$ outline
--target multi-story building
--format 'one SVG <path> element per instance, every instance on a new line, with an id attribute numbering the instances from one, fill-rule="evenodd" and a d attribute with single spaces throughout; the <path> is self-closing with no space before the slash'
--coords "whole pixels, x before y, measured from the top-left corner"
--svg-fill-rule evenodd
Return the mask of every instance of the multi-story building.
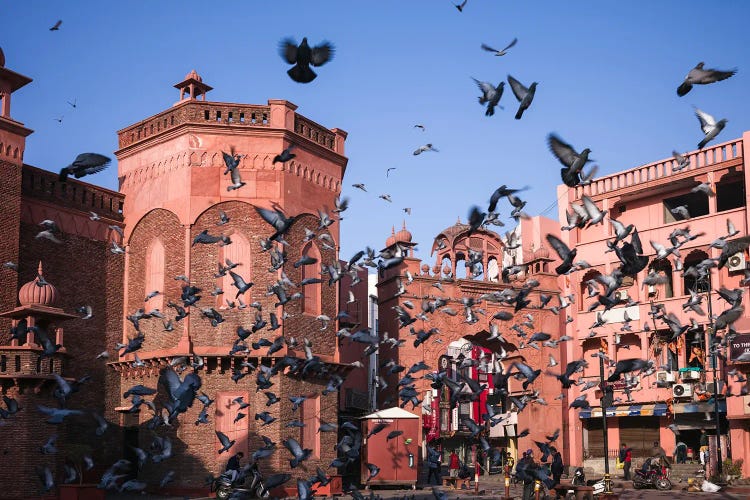
<path id="1" fill-rule="evenodd" d="M 64 478 L 64 464 L 74 464 L 85 482 L 97 481 L 107 460 L 114 458 L 112 434 L 96 435 L 93 414 L 103 415 L 105 395 L 113 386 L 114 373 L 107 369 L 105 357 L 96 357 L 114 346 L 122 327 L 122 289 L 123 257 L 110 251 L 112 241 L 123 243 L 116 229 L 123 228 L 122 194 L 68 178 L 67 182 L 60 182 L 57 174 L 24 164 L 25 138 L 33 132 L 11 116 L 11 96 L 32 80 L 5 67 L 5 57 L 0 49 L 0 227 L 3 233 L 0 239 L 0 367 L 0 394 L 17 402 L 20 411 L 0 420 L 0 440 L 6 465 L 0 469 L 0 495 L 4 498 L 33 498 L 42 490 L 35 470 L 48 468 L 55 478 Z M 56 375 L 78 389 L 64 398 L 68 409 L 86 411 L 58 425 L 47 424 L 47 418 L 37 410 L 37 405 L 53 408 L 61 406 Z M 55 222 L 54 240 L 36 236 L 45 229 L 39 224 L 46 219 Z M 56 446 L 61 451 L 55 454 L 42 454 L 39 449 L 53 436 L 57 436 Z M 83 456 L 92 456 L 95 468 L 86 471 L 82 461 Z M 89 306 L 93 314 L 84 320 L 88 315 L 77 310 Z M 91 211 L 98 214 L 97 220 L 92 220 Z M 51 346 L 60 346 L 53 354 Z M 3 412 L 9 405 L 2 403 Z"/>
<path id="2" fill-rule="evenodd" d="M 555 223 L 548 219 L 534 218 L 523 222 L 527 251 L 520 270 L 504 281 L 501 274 L 505 245 L 496 233 L 483 229 L 471 232 L 470 226 L 459 221 L 436 236 L 432 248 L 436 263 L 431 266 L 414 257 L 412 235 L 406 228 L 392 234 L 386 242 L 386 250 L 394 252 L 398 246 L 408 253 L 401 264 L 382 271 L 378 279 L 378 323 L 381 338 L 396 339 L 402 346 L 382 345 L 379 352 L 382 381 L 378 390 L 379 405 L 384 408 L 399 405 L 421 417 L 423 430 L 420 445 L 438 445 L 446 455 L 456 448 L 465 461 L 471 459 L 470 432 L 465 419 L 470 418 L 480 425 L 485 425 L 486 403 L 494 404 L 503 415 L 498 424 L 490 427 L 488 438 L 495 447 L 507 449 L 515 456 L 518 449 L 536 448 L 534 441 L 540 441 L 560 430 L 564 411 L 557 379 L 542 374 L 524 388 L 523 381 L 512 376 L 505 387 L 494 387 L 493 378 L 501 370 L 506 374 L 519 371 L 513 364 L 522 363 L 542 371 L 550 364 L 549 355 L 559 359 L 558 348 L 535 343 L 535 348 L 524 345 L 535 332 L 545 332 L 555 341 L 561 334 L 563 320 L 548 308 L 538 309 L 543 294 L 553 297 L 553 304 L 558 302 L 557 277 L 550 266 L 551 260 L 538 235 L 555 228 Z M 451 404 L 451 390 L 431 388 L 431 380 L 421 376 L 446 371 L 449 378 L 459 384 L 469 379 L 483 389 L 472 399 L 468 385 L 462 390 L 466 393 Z M 413 376 L 419 404 L 405 403 L 398 397 L 398 382 L 415 363 L 423 362 L 429 367 Z M 539 283 L 530 287 L 528 306 L 514 311 L 513 305 L 496 299 L 504 293 L 517 291 L 533 280 Z M 471 251 L 481 252 L 480 272 L 472 273 L 468 266 Z M 393 311 L 397 306 L 416 321 L 405 326 Z M 520 412 L 509 397 L 513 396 L 523 403 L 523 395 L 531 397 Z M 491 323 L 495 324 L 505 340 L 491 339 Z M 432 313 L 425 309 L 439 298 L 446 299 Z M 510 315 L 511 319 L 492 319 L 499 311 Z M 512 326 L 528 333 L 524 340 Z M 431 330 L 431 335 L 425 340 L 418 338 Z M 405 369 L 388 374 L 400 365 Z M 521 438 L 515 437 L 528 429 Z"/>
<path id="3" fill-rule="evenodd" d="M 202 390 L 214 400 L 208 424 L 194 425 L 203 405 L 196 404 L 180 417 L 183 424 L 160 432 L 172 438 L 180 462 L 156 464 L 139 476 L 148 481 L 157 481 L 169 469 L 176 470 L 178 487 L 202 488 L 206 473 L 220 473 L 227 458 L 240 450 L 247 456 L 263 445 L 261 434 L 279 444 L 276 452 L 263 463 L 264 473 L 287 471 L 290 456 L 280 443 L 291 436 L 313 452 L 307 466 L 327 468 L 335 456 L 336 433 L 318 431 L 321 422 L 336 422 L 339 409 L 337 394 L 321 395 L 332 375 L 347 375 L 352 367 L 341 362 L 336 327 L 340 289 L 328 283 L 333 274 L 321 274 L 321 268 L 338 267 L 339 224 L 322 224 L 318 212 L 334 210 L 347 160 L 344 155 L 345 131 L 328 129 L 297 113 L 295 104 L 282 100 L 270 100 L 263 106 L 206 101 L 210 88 L 194 70 L 176 85 L 180 99 L 169 108 L 119 131 L 118 168 L 120 192 L 124 194 L 125 244 L 124 312 L 129 315 L 145 307 L 175 317 L 169 302 L 179 302 L 184 282 L 174 278 L 181 275 L 200 290 L 202 299 L 168 332 L 159 319 L 139 322 L 144 344 L 137 352 L 142 366 L 134 366 L 132 353 L 109 363 L 121 376 L 121 390 L 108 393 L 108 407 L 117 410 L 129 445 L 147 448 L 153 437 L 141 426 L 153 416 L 149 412 L 129 413 L 132 404 L 122 396 L 124 391 L 135 383 L 155 387 L 162 369 L 178 358 L 201 359 Z M 282 401 L 271 405 L 252 366 L 273 366 L 286 354 L 305 360 L 305 343 L 325 369 L 325 376 L 314 370 L 294 375 L 281 373 L 273 377 L 271 390 Z M 247 336 L 247 344 L 284 337 L 298 342 L 267 355 L 267 347 L 230 354 L 238 339 L 238 326 L 250 329 L 260 317 L 269 324 Z M 275 230 L 261 218 L 255 207 L 280 210 L 296 220 L 284 236 L 285 244 L 267 242 Z M 304 297 L 290 300 L 296 290 L 288 289 L 287 304 L 272 290 L 286 277 L 296 285 L 307 279 L 318 278 L 299 288 Z M 216 270 L 228 260 L 238 265 L 232 272 L 255 284 L 244 293 L 237 293 L 230 272 L 222 276 Z M 242 187 L 227 173 L 223 153 L 236 156 Z M 236 441 L 228 453 L 220 456 L 216 430 Z M 223 244 L 199 244 L 194 239 L 202 232 L 225 238 Z M 123 344 L 138 335 L 129 320 L 121 335 Z M 296 157 L 289 161 L 274 161 L 275 156 L 291 146 Z M 270 253 L 284 251 L 288 261 L 272 267 Z M 308 397 L 295 413 L 288 396 Z M 292 266 L 304 255 L 316 259 L 315 264 Z M 265 411 L 277 420 L 267 423 L 252 416 Z M 297 418 L 306 424 L 304 428 L 288 427 L 284 424 Z M 275 314 L 281 327 L 271 332 L 270 312 Z M 233 401 L 240 396 L 251 406 L 243 410 Z M 144 297 L 152 291 L 162 292 L 144 305 Z M 306 228 L 317 235 L 306 239 Z"/>
<path id="4" fill-rule="evenodd" d="M 610 461 L 623 441 L 631 448 L 639 461 L 650 454 L 655 440 L 672 456 L 677 441 L 683 441 L 697 456 L 702 429 L 715 436 L 717 420 L 723 435 L 729 434 L 729 452 L 733 458 L 744 458 L 744 475 L 750 473 L 749 397 L 741 394 L 750 364 L 737 358 L 747 344 L 750 316 L 746 309 L 733 326 L 738 334 L 714 366 L 710 350 L 712 318 L 730 307 L 716 292 L 722 287 L 738 290 L 746 300 L 746 249 L 735 254 L 721 270 L 710 265 L 710 280 L 699 279 L 691 272 L 683 272 L 696 264 L 718 258 L 722 251 L 711 243 L 721 237 L 729 241 L 748 234 L 748 162 L 744 152 L 750 133 L 740 138 L 686 154 L 688 164 L 681 167 L 673 157 L 596 179 L 589 185 L 572 188 L 562 185 L 558 187 L 560 225 L 566 226 L 566 210 L 572 214 L 571 203 L 581 204 L 585 194 L 607 215 L 601 224 L 561 232 L 563 241 L 577 249 L 576 260 L 584 260 L 592 266 L 559 278 L 563 293 L 576 293 L 577 301 L 566 331 L 575 341 L 566 344 L 569 359 L 585 358 L 591 362 L 583 374 L 584 380 L 599 381 L 598 359 L 590 357 L 601 350 L 614 362 L 634 358 L 654 361 L 655 369 L 652 376 L 637 375 L 614 386 L 614 406 L 606 410 Z M 586 282 L 600 275 L 610 275 L 621 265 L 614 252 L 608 252 L 607 242 L 615 238 L 614 227 L 608 218 L 636 228 L 649 263 L 635 276 L 625 278 L 615 295 L 623 301 L 608 311 L 589 308 L 597 299 L 588 295 Z M 591 397 L 592 409 L 567 411 L 568 463 L 601 461 L 604 454 L 600 400 Z M 658 258 L 651 241 L 671 249 L 670 234 L 689 227 L 690 239 L 678 235 L 679 257 Z M 682 325 L 695 324 L 676 339 L 666 323 L 648 313 L 655 307 L 675 316 Z M 692 295 L 702 300 L 702 315 L 685 305 Z M 712 393 L 719 389 L 718 416 L 714 413 L 714 402 L 704 392 Z M 656 284 L 643 283 L 650 271 L 661 276 Z M 568 399 L 580 396 L 579 386 L 572 387 Z M 592 329 L 599 314 L 605 325 Z M 706 182 L 710 193 L 694 188 Z M 728 223 L 738 230 L 736 234 L 728 234 Z M 733 396 L 723 397 L 725 384 Z M 737 377 L 727 374 L 736 369 Z"/>

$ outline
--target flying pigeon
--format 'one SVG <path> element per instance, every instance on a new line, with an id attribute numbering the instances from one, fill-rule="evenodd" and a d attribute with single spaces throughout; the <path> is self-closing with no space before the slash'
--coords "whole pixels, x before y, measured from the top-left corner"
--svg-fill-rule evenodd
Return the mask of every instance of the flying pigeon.
<path id="1" fill-rule="evenodd" d="M 296 154 L 291 152 L 295 145 L 291 145 L 285 149 L 279 154 L 275 156 L 272 163 L 274 164 L 278 162 L 285 163 L 296 157 Z"/>
<path id="2" fill-rule="evenodd" d="M 58 20 L 53 26 L 48 29 L 51 31 L 58 31 L 62 23 L 62 20 Z"/>
<path id="3" fill-rule="evenodd" d="M 428 143 L 428 144 L 421 146 L 413 152 L 413 155 L 419 155 L 424 152 L 429 151 L 431 151 L 438 152 L 439 150 L 433 147 L 431 143 Z"/>
<path id="4" fill-rule="evenodd" d="M 735 69 L 727 71 L 712 69 L 704 69 L 704 62 L 699 62 L 686 76 L 682 84 L 678 88 L 676 93 L 680 96 L 684 96 L 691 90 L 693 85 L 703 85 L 713 83 L 727 79 L 736 74 L 737 70 Z"/>
<path id="5" fill-rule="evenodd" d="M 334 47 L 331 43 L 326 41 L 312 48 L 308 44 L 306 36 L 298 46 L 292 38 L 287 38 L 281 41 L 280 46 L 280 53 L 282 58 L 289 64 L 295 65 L 286 73 L 294 80 L 299 83 L 310 83 L 318 76 L 309 66 L 321 66 L 331 60 L 334 54 Z"/>
<path id="6" fill-rule="evenodd" d="M 495 107 L 497 106 L 502 96 L 504 90 L 505 82 L 500 82 L 495 88 L 491 83 L 482 81 L 472 78 L 479 88 L 482 94 L 478 99 L 480 105 L 487 104 L 487 109 L 484 116 L 493 116 Z"/>
<path id="7" fill-rule="evenodd" d="M 566 143 L 555 134 L 548 135 L 548 144 L 551 151 L 556 158 L 566 167 L 561 169 L 561 176 L 564 183 L 570 187 L 574 187 L 581 182 L 581 172 L 585 164 L 590 161 L 588 157 L 590 150 L 588 147 L 579 153 L 575 151 L 571 145 Z"/>
<path id="8" fill-rule="evenodd" d="M 508 75 L 508 82 L 514 95 L 520 104 L 519 108 L 515 116 L 515 119 L 521 119 L 524 112 L 531 104 L 533 100 L 538 82 L 533 82 L 528 88 L 523 85 L 517 80 L 510 75 Z"/>
<path id="9" fill-rule="evenodd" d="M 706 144 L 712 140 L 723 130 L 727 123 L 727 119 L 722 119 L 717 122 L 715 118 L 707 113 L 704 112 L 697 108 L 695 108 L 695 112 L 696 116 L 699 120 L 701 127 L 705 137 L 699 142 L 698 147 L 699 150 L 704 148 Z"/>
<path id="10" fill-rule="evenodd" d="M 495 56 L 502 56 L 506 55 L 507 51 L 514 46 L 515 46 L 518 40 L 515 37 L 506 47 L 501 50 L 497 50 L 483 43 L 481 44 L 481 48 L 486 51 L 494 53 Z"/>
<path id="11" fill-rule="evenodd" d="M 79 178 L 102 171 L 108 166 L 111 161 L 109 157 L 95 153 L 83 153 L 78 155 L 74 161 L 69 165 L 61 169 L 59 175 L 59 182 L 66 182 L 68 175 L 73 175 L 77 178 Z"/>

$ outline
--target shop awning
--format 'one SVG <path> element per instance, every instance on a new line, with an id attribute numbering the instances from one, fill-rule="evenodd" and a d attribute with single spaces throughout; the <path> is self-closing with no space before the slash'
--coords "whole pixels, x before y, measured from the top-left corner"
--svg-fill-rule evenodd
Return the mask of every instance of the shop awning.
<path id="1" fill-rule="evenodd" d="M 613 407 L 607 408 L 606 413 L 607 417 L 647 416 L 664 416 L 667 412 L 667 405 L 663 403 L 657 403 L 655 404 L 634 405 Z M 582 410 L 579 414 L 579 418 L 601 418 L 602 414 L 601 408 L 593 408 L 588 410 Z"/>
<path id="2" fill-rule="evenodd" d="M 706 402 L 686 403 L 674 403 L 674 413 L 712 413 L 714 410 L 714 401 L 704 401 Z M 726 413 L 726 400 L 720 400 L 718 402 L 718 407 L 719 413 Z"/>

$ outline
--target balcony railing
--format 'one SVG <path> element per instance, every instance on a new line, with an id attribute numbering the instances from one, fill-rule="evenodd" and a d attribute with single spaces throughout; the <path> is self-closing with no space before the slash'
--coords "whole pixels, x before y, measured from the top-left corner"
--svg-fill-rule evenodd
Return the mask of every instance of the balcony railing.
<path id="1" fill-rule="evenodd" d="M 583 194 L 591 196 L 611 192 L 652 181 L 670 176 L 675 173 L 674 168 L 677 162 L 673 157 L 629 170 L 595 179 L 589 185 L 575 188 L 576 199 L 580 199 Z M 708 166 L 743 157 L 743 142 L 741 138 L 686 154 L 689 164 L 686 168 L 679 172 L 698 170 Z"/>

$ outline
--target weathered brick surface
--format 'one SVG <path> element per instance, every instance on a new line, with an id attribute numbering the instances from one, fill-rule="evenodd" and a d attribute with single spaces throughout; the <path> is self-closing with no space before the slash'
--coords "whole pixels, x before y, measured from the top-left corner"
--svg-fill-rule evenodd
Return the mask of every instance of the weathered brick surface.
<path id="1" fill-rule="evenodd" d="M 132 232 L 128 245 L 129 258 L 128 279 L 128 302 L 124 310 L 129 316 L 139 309 L 149 312 L 153 306 L 144 302 L 145 296 L 153 290 L 146 290 L 146 259 L 151 244 L 158 238 L 165 247 L 164 284 L 160 290 L 165 298 L 161 310 L 164 315 L 173 318 L 176 314 L 174 310 L 166 306 L 169 298 L 181 304 L 179 299 L 183 282 L 173 278 L 178 275 L 185 274 L 184 229 L 175 215 L 167 210 L 155 209 L 139 220 Z M 174 322 L 174 331 L 165 332 L 161 319 L 152 318 L 140 321 L 139 326 L 146 339 L 142 349 L 146 351 L 174 347 L 182 334 L 185 322 Z M 137 334 L 131 321 L 125 321 L 125 331 L 129 338 L 135 337 Z"/>
<path id="2" fill-rule="evenodd" d="M 59 404 L 51 395 L 57 384 L 51 381 L 17 379 L 17 385 L 7 378 L 3 385 L 4 393 L 18 398 L 23 409 L 0 428 L 0 442 L 5 442 L 15 466 L 0 468 L 0 485 L 3 498 L 28 498 L 36 496 L 41 492 L 39 480 L 35 472 L 37 466 L 49 465 L 57 478 L 62 478 L 62 464 L 66 458 L 74 458 L 79 464 L 83 454 L 90 454 L 98 466 L 108 460 L 116 430 L 112 429 L 102 437 L 94 435 L 95 422 L 90 412 L 104 413 L 105 389 L 109 375 L 105 360 L 95 360 L 96 356 L 104 350 L 113 352 L 113 344 L 121 338 L 123 256 L 111 254 L 108 241 L 100 241 L 65 231 L 60 235 L 61 244 L 34 238 L 40 229 L 36 220 L 26 218 L 11 231 L 19 241 L 19 259 L 18 286 L 34 279 L 39 261 L 43 262 L 45 279 L 57 288 L 60 299 L 57 305 L 66 312 L 74 314 L 77 307 L 91 305 L 95 316 L 89 320 L 53 321 L 51 325 L 64 328 L 63 343 L 66 353 L 58 357 L 63 360 L 61 374 L 68 379 L 90 378 L 79 391 L 68 398 L 67 408 L 87 410 L 83 416 L 74 417 L 57 426 L 46 423 L 35 407 L 39 404 L 56 408 Z M 88 219 L 88 213 L 60 208 L 58 221 L 65 221 L 63 228 L 75 227 Z M 58 455 L 43 456 L 39 450 L 50 435 L 58 434 Z M 38 208 L 35 198 L 24 196 L 21 207 L 31 218 Z M 17 304 L 18 285 L 14 286 L 12 298 L 4 298 L 0 305 L 3 311 L 12 310 Z M 21 350 L 21 364 L 36 367 L 38 354 Z M 0 334 L 0 344 L 8 344 L 7 328 L 3 328 Z M 43 360 L 42 373 L 47 372 L 49 360 Z"/>
<path id="3" fill-rule="evenodd" d="M 198 401 L 185 413 L 177 417 L 170 427 L 160 427 L 153 431 L 148 430 L 143 426 L 152 415 L 146 408 L 140 413 L 139 447 L 147 451 L 154 435 L 167 436 L 172 440 L 174 457 L 161 463 L 148 462 L 139 475 L 138 479 L 157 484 L 168 470 L 175 470 L 181 487 L 200 488 L 208 474 L 217 475 L 223 471 L 229 457 L 238 451 L 245 451 L 245 460 L 263 444 L 261 435 L 266 436 L 278 444 L 275 455 L 261 461 L 261 470 L 265 475 L 280 472 L 291 472 L 294 477 L 310 477 L 318 466 L 326 470 L 335 456 L 336 433 L 320 433 L 320 458 L 309 460 L 295 470 L 289 471 L 290 453 L 281 445 L 284 438 L 293 437 L 303 444 L 301 429 L 284 427 L 286 422 L 300 418 L 300 411 L 293 412 L 288 396 L 320 394 L 328 380 L 304 379 L 279 375 L 273 378 L 274 385 L 269 389 L 283 400 L 267 408 L 264 391 L 258 391 L 255 382 L 255 371 L 236 383 L 232 381 L 228 360 L 224 360 L 223 371 L 212 359 L 205 369 L 198 372 L 202 381 L 201 390 L 213 398 L 221 391 L 248 391 L 251 406 L 244 409 L 248 423 L 247 447 L 239 440 L 229 453 L 217 454 L 220 444 L 215 434 L 216 426 L 216 402 L 209 410 L 209 424 L 194 425 L 202 406 Z M 321 397 L 320 418 L 328 422 L 337 422 L 337 392 Z M 157 388 L 159 375 L 154 373 L 149 376 L 128 376 L 123 379 L 123 391 L 135 384 L 143 384 L 149 387 Z M 269 425 L 261 426 L 262 421 L 254 419 L 254 414 L 267 411 L 278 420 Z M 153 399 L 159 408 L 162 395 Z M 124 406 L 128 404 L 124 399 L 117 404 Z M 257 359 L 251 359 L 253 363 L 257 363 Z"/>
<path id="4" fill-rule="evenodd" d="M 9 262 L 18 263 L 19 239 L 17 229 L 20 223 L 21 203 L 21 166 L 4 160 L 0 158 L 0 175 L 2 175 L 2 182 L 0 182 L 0 227 L 3 231 L 3 236 L 0 240 L 0 265 Z M 0 305 L 16 305 L 18 285 L 18 275 L 11 269 L 0 268 Z M 10 327 L 10 320 L 0 317 L 0 340 Z"/>

